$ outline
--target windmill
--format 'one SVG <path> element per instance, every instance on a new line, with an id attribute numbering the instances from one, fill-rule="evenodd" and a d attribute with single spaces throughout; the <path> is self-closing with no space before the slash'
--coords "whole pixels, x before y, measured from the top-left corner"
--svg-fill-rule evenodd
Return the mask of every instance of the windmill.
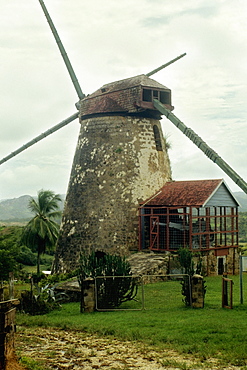
<path id="1" fill-rule="evenodd" d="M 85 96 L 81 89 L 66 52 L 43 1 L 39 0 L 41 6 L 55 38 L 78 96 L 79 101 L 76 105 L 78 111 L 1 160 L 0 165 L 42 139 L 58 130 L 79 117 L 81 126 L 68 189 L 60 236 L 58 242 L 54 270 L 59 271 L 66 271 L 74 267 L 81 249 L 103 249 L 125 255 L 132 249 L 136 249 L 138 236 L 137 208 L 139 203 L 151 196 L 167 181 L 171 179 L 171 173 L 169 160 L 159 120 L 163 114 L 172 122 L 188 137 L 211 159 L 219 166 L 247 193 L 247 185 L 229 165 L 197 135 L 180 121 L 172 112 L 171 93 L 169 89 L 149 77 L 184 56 L 180 56 L 151 72 L 105 85 L 89 96 Z"/>

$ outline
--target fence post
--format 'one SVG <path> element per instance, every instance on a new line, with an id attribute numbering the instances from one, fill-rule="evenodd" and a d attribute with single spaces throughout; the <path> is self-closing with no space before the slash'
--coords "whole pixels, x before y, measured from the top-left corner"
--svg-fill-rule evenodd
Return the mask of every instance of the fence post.
<path id="1" fill-rule="evenodd" d="M 222 308 L 227 308 L 232 309 L 233 307 L 233 281 L 234 280 L 223 277 L 222 280 Z M 228 282 L 230 285 L 230 303 L 229 305 L 228 298 Z"/>
<path id="2" fill-rule="evenodd" d="M 83 292 L 84 308 L 84 312 L 91 312 L 95 311 L 96 302 L 95 301 L 95 279 L 91 278 L 88 278 L 84 280 L 83 285 Z"/>
<path id="3" fill-rule="evenodd" d="M 11 272 L 9 274 L 9 299 L 13 299 L 14 297 L 14 274 L 15 273 Z"/>
<path id="4" fill-rule="evenodd" d="M 204 293 L 205 295 L 204 288 L 204 281 L 203 276 L 195 274 L 195 275 L 192 276 L 191 281 L 192 302 L 192 307 L 195 308 L 203 308 L 204 306 Z"/>
<path id="5" fill-rule="evenodd" d="M 19 302 L 16 298 L 11 300 L 5 301 L 0 302 L 0 369 L 5 370 L 8 359 L 12 359 L 14 356 L 14 344 L 15 322 L 15 316 L 16 310 L 15 305 L 19 304 Z"/>
<path id="6" fill-rule="evenodd" d="M 239 263 L 240 269 L 239 273 L 240 279 L 240 304 L 243 304 L 243 259 L 241 254 L 240 253 L 239 259 Z"/>

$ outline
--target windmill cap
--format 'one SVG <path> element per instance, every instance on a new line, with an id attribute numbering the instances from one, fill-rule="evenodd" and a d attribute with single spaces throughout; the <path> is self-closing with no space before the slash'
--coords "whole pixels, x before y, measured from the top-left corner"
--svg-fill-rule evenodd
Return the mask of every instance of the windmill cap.
<path id="1" fill-rule="evenodd" d="M 153 98 L 158 98 L 166 107 L 168 109 L 172 110 L 173 108 L 171 104 L 171 90 L 165 86 L 143 74 L 137 76 L 109 83 L 104 85 L 93 93 L 82 100 L 80 114 L 82 120 L 90 116 L 100 114 L 118 113 L 121 114 L 136 114 L 145 116 L 150 114 L 160 118 L 160 112 L 157 111 L 153 105 Z"/>

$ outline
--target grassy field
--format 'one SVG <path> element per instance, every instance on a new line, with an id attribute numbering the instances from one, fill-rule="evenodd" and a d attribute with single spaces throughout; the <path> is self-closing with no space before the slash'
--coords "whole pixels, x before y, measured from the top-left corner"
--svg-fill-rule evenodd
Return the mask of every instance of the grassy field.
<path id="1" fill-rule="evenodd" d="M 61 309 L 42 316 L 30 316 L 18 313 L 17 324 L 27 326 L 59 327 L 65 329 L 79 330 L 102 335 L 113 336 L 118 338 L 139 341 L 152 345 L 160 347 L 172 348 L 179 352 L 193 355 L 203 359 L 214 357 L 218 358 L 222 364 L 230 364 L 238 366 L 243 369 L 247 369 L 247 342 L 246 338 L 247 328 L 247 275 L 244 275 L 244 304 L 240 305 L 239 284 L 239 276 L 230 277 L 234 280 L 233 297 L 233 309 L 221 309 L 221 277 L 206 277 L 207 292 L 205 299 L 205 307 L 201 309 L 193 309 L 185 306 L 182 301 L 181 286 L 179 282 L 173 281 L 145 285 L 144 289 L 145 295 L 145 311 L 133 311 L 96 312 L 89 314 L 79 312 L 79 303 L 68 303 L 63 305 Z M 140 308 L 140 302 L 126 302 L 124 308 Z"/>
<path id="2" fill-rule="evenodd" d="M 30 274 L 37 273 L 37 266 L 31 266 L 25 265 L 23 269 L 24 270 L 28 273 Z M 50 270 L 50 265 L 46 265 L 42 264 L 41 266 L 40 264 L 40 271 L 45 271 Z"/>

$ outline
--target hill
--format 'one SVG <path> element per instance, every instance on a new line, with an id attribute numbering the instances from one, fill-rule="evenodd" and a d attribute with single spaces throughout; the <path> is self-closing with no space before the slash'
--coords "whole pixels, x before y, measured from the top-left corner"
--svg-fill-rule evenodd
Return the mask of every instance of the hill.
<path id="1" fill-rule="evenodd" d="M 28 208 L 28 203 L 31 197 L 27 195 L 20 196 L 22 197 L 11 199 L 7 199 L 0 202 L 0 220 L 3 221 L 16 221 L 29 219 L 33 216 L 32 215 Z"/>
<path id="2" fill-rule="evenodd" d="M 239 211 L 240 212 L 247 212 L 247 194 L 244 194 L 246 193 L 239 191 L 241 192 L 234 192 L 233 194 L 240 204 Z"/>
<path id="3" fill-rule="evenodd" d="M 4 222 L 9 224 L 11 223 L 15 223 L 21 224 L 25 223 L 30 220 L 33 216 L 28 207 L 28 204 L 31 197 L 30 195 L 23 195 L 23 196 L 16 198 L 11 199 L 7 199 L 0 201 L 0 222 Z M 61 205 L 61 209 L 63 209 L 65 196 L 61 194 L 61 196 L 63 200 Z"/>

